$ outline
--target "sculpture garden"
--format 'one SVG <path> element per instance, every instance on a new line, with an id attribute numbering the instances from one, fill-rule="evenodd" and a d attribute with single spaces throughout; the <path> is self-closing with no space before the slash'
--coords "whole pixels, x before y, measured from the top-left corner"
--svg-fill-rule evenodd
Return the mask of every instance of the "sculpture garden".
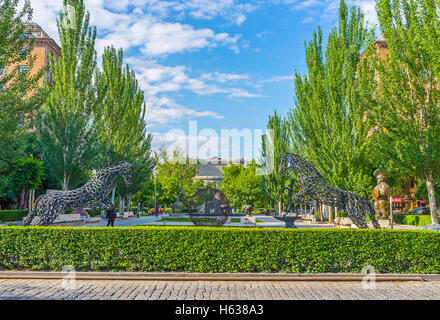
<path id="1" fill-rule="evenodd" d="M 155 58 L 178 53 L 159 51 L 187 41 L 169 41 L 152 49 L 147 46 L 135 57 L 111 45 L 103 47 L 83 0 L 66 0 L 53 21 L 60 45 L 34 23 L 27 3 L 19 12 L 18 1 L 0 1 L 2 19 L 0 38 L 4 51 L 0 66 L 0 270 L 59 270 L 68 263 L 83 271 L 233 272 L 359 273 L 365 265 L 372 265 L 382 273 L 439 273 L 440 249 L 439 232 L 437 203 L 440 198 L 440 86 L 439 41 L 439 8 L 437 2 L 415 0 L 403 11 L 404 0 L 377 0 L 378 21 L 382 35 L 376 35 L 366 22 L 361 8 L 340 3 L 338 24 L 324 37 L 320 28 L 310 33 L 301 71 L 287 77 L 294 82 L 295 97 L 267 115 L 269 100 L 255 108 L 266 116 L 252 115 L 254 104 L 230 105 L 235 98 L 260 99 L 266 95 L 235 88 L 235 81 L 242 81 L 254 91 L 272 83 L 279 91 L 286 76 L 240 74 L 225 74 L 216 69 L 192 71 L 188 65 L 162 66 Z M 152 133 L 166 128 L 172 130 L 182 127 L 173 117 L 188 120 L 202 118 L 204 128 L 214 123 L 221 130 L 243 121 L 264 133 L 256 139 L 242 139 L 256 145 L 237 146 L 239 161 L 233 161 L 228 144 L 228 159 L 221 159 L 219 149 L 210 167 L 216 175 L 199 173 L 203 165 L 199 149 L 194 156 L 185 143 L 175 142 L 174 149 L 155 145 L 153 138 L 163 139 L 166 132 Z M 208 31 L 201 42 L 212 49 L 220 47 L 238 55 L 240 50 L 257 55 L 258 51 L 235 35 Z M 203 111 L 191 109 L 164 95 L 178 90 L 189 90 L 198 97 L 225 93 L 228 100 L 186 100 L 187 104 L 218 104 L 218 110 Z M 51 47 L 52 53 L 32 59 L 42 42 Z M 271 58 L 261 65 L 276 70 L 278 62 Z M 241 147 L 254 151 L 251 157 L 242 156 Z M 179 52 L 183 55 L 199 48 L 195 45 Z M 75 10 L 75 24 L 69 20 L 69 10 Z M 34 63 L 42 61 L 44 65 L 34 70 Z M 185 25 L 185 30 L 202 31 Z M 282 95 L 274 89 L 274 98 Z M 274 51 L 266 57 L 279 56 Z M 178 26 L 174 22 L 160 25 Z M 114 34 L 105 29 L 103 35 Z M 261 69 L 252 64 L 252 71 Z M 196 58 L 197 62 L 212 60 Z"/>

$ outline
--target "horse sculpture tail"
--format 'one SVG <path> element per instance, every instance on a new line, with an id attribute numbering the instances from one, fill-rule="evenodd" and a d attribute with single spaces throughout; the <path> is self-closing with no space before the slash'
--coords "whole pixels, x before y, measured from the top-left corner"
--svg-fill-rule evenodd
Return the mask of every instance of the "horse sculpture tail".
<path id="1" fill-rule="evenodd" d="M 39 203 L 41 199 L 41 196 L 37 198 L 34 203 L 33 210 L 29 210 L 29 214 L 24 218 L 23 222 L 23 226 L 30 226 L 33 221 L 33 220 L 36 215 L 36 211 L 37 206 Z"/>
<path id="2" fill-rule="evenodd" d="M 35 215 L 35 212 L 33 211 L 29 211 L 29 214 L 24 218 L 23 222 L 23 226 L 30 226 L 32 222 Z"/>

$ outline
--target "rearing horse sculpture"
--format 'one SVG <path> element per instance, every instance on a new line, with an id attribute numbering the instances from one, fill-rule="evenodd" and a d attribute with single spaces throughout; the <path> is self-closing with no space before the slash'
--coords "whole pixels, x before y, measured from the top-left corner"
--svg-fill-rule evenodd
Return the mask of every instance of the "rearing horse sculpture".
<path id="1" fill-rule="evenodd" d="M 64 213 L 66 209 L 90 206 L 99 202 L 102 204 L 100 209 L 108 209 L 111 204 L 108 195 L 113 188 L 113 183 L 116 177 L 122 176 L 127 187 L 132 184 L 131 164 L 127 162 L 117 162 L 108 165 L 102 168 L 87 182 L 81 187 L 77 189 L 68 191 L 56 191 L 42 195 L 36 199 L 35 208 L 25 219 L 23 223 L 24 226 L 34 225 L 45 226 L 50 225 L 59 215 Z"/>
<path id="2" fill-rule="evenodd" d="M 286 154 L 281 158 L 280 167 L 280 175 L 283 177 L 287 170 L 292 170 L 296 172 L 301 190 L 291 198 L 291 202 L 301 202 L 309 205 L 313 205 L 315 201 L 327 205 L 340 208 L 346 211 L 347 215 L 358 228 L 368 228 L 365 218 L 368 213 L 375 229 L 380 227 L 375 217 L 375 212 L 372 206 L 368 200 L 354 193 L 336 188 L 327 183 L 319 172 L 311 162 L 295 154 Z"/>

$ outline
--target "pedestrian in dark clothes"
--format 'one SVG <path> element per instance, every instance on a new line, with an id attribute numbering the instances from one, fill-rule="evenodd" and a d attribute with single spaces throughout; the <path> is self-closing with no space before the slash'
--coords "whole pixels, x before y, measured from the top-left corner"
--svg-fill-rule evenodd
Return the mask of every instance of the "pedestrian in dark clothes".
<path id="1" fill-rule="evenodd" d="M 114 226 L 114 222 L 116 217 L 116 213 L 114 204 L 111 204 L 110 208 L 107 211 L 106 218 L 108 221 L 107 227 L 111 225 L 112 227 Z"/>

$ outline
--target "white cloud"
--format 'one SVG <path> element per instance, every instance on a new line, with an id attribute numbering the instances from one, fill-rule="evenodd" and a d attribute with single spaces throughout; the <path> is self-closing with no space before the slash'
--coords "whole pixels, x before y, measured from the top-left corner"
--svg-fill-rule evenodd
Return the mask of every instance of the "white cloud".
<path id="1" fill-rule="evenodd" d="M 225 83 L 229 81 L 240 80 L 244 80 L 249 79 L 249 75 L 243 74 L 229 74 L 218 72 L 217 71 L 213 73 L 206 73 L 202 74 L 201 78 L 205 80 L 216 81 L 216 82 Z"/>
<path id="2" fill-rule="evenodd" d="M 147 113 L 149 125 L 153 124 L 157 124 L 162 125 L 171 123 L 186 117 L 208 117 L 218 119 L 223 119 L 223 116 L 215 112 L 211 111 L 199 111 L 192 109 L 186 108 L 178 104 L 172 99 L 168 97 L 160 97 L 152 96 L 146 98 L 147 109 Z"/>
<path id="3" fill-rule="evenodd" d="M 90 23 L 98 28 L 97 43 L 98 56 L 102 53 L 105 46 L 113 44 L 126 50 L 136 47 L 140 47 L 141 52 L 150 56 L 164 55 L 196 50 L 209 47 L 225 46 L 237 53 L 240 51 L 238 46 L 239 34 L 232 36 L 226 33 L 216 33 L 209 28 L 197 29 L 190 25 L 179 23 L 172 23 L 164 21 L 164 16 L 157 14 L 157 10 L 166 11 L 168 7 L 172 7 L 173 3 L 168 3 L 163 1 L 141 0 L 124 0 L 115 2 L 104 0 L 86 0 L 85 5 L 91 16 Z M 56 25 L 56 18 L 62 7 L 62 0 L 50 0 L 42 1 L 32 0 L 32 6 L 34 10 L 34 21 L 42 26 L 45 31 L 55 40 L 59 42 Z M 144 11 L 144 6 L 148 6 L 153 5 L 155 15 Z M 134 10 L 131 6 L 138 6 Z"/>
<path id="4" fill-rule="evenodd" d="M 272 3 L 285 5 L 289 6 L 292 10 L 305 11 L 308 15 L 303 18 L 303 23 L 310 22 L 312 18 L 317 18 L 322 21 L 334 20 L 337 16 L 340 3 L 340 0 L 272 0 Z M 366 21 L 372 24 L 377 23 L 377 16 L 375 8 L 375 0 L 347 0 L 346 2 L 348 6 L 356 5 L 362 9 L 365 15 Z"/>
<path id="5" fill-rule="evenodd" d="M 236 24 L 240 26 L 244 23 L 245 20 L 246 22 L 247 17 L 244 15 L 243 14 L 239 15 L 236 19 Z"/>
<path id="6" fill-rule="evenodd" d="M 376 5 L 374 0 L 358 0 L 353 3 L 357 5 L 362 9 L 363 13 L 364 11 L 365 18 L 368 22 L 372 24 L 376 24 L 378 23 L 378 19 L 376 11 Z"/>
<path id="7" fill-rule="evenodd" d="M 293 80 L 294 76 L 292 75 L 284 75 L 282 76 L 274 76 L 267 79 L 260 81 L 263 82 L 269 83 L 274 82 L 291 81 Z"/>
<path id="8" fill-rule="evenodd" d="M 224 85 L 230 82 L 235 82 L 241 80 L 248 80 L 250 76 L 239 74 L 228 74 L 219 72 L 209 73 L 203 73 L 199 78 L 189 76 L 190 70 L 187 66 L 177 66 L 173 67 L 161 65 L 155 61 L 130 57 L 126 59 L 127 63 L 133 66 L 142 89 L 144 90 L 147 96 L 156 95 L 162 93 L 179 91 L 185 89 L 193 92 L 199 95 L 225 94 L 232 98 L 254 98 L 263 97 L 262 95 L 250 93 L 243 89 L 232 87 L 225 87 Z M 220 84 L 224 86 L 216 85 Z"/>
<path id="9" fill-rule="evenodd" d="M 185 153 L 183 154 L 191 154 L 191 158 L 197 158 L 202 160 L 217 157 L 221 154 L 220 146 L 226 142 L 222 137 L 218 135 L 218 133 L 212 130 L 202 130 L 195 135 L 189 135 L 184 130 L 174 129 L 166 133 L 156 132 L 151 132 L 153 136 L 152 143 L 152 149 L 156 151 L 163 149 L 168 152 L 172 152 L 177 147 Z M 189 145 L 197 145 L 197 150 L 189 150 Z"/>
<path id="10" fill-rule="evenodd" d="M 229 96 L 233 98 L 260 98 L 267 97 L 264 95 L 251 93 L 243 89 L 236 88 L 232 88 L 230 91 L 230 95 Z"/>
<path id="11" fill-rule="evenodd" d="M 249 92 L 245 89 L 227 86 L 231 83 L 237 84 L 237 81 L 249 80 L 249 75 L 237 74 L 233 73 L 229 74 L 220 72 L 204 73 L 199 77 L 190 77 L 191 69 L 185 66 L 167 66 L 160 64 L 156 61 L 130 57 L 125 60 L 135 69 L 140 86 L 145 93 L 148 111 L 148 120 L 152 124 L 157 124 L 161 125 L 174 122 L 186 117 L 191 118 L 204 117 L 208 117 L 216 119 L 221 119 L 224 117 L 215 112 L 208 110 L 200 111 L 193 109 L 184 107 L 175 102 L 172 98 L 165 96 L 166 94 L 183 90 L 188 90 L 200 95 L 206 95 L 223 94 L 231 98 L 260 98 L 265 96 Z"/>

